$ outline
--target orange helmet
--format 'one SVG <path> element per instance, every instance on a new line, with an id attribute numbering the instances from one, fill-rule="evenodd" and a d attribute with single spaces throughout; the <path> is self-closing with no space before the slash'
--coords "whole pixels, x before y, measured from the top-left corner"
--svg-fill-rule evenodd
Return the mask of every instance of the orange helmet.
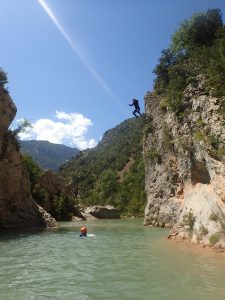
<path id="1" fill-rule="evenodd" d="M 81 233 L 87 233 L 87 229 L 86 226 L 84 226 L 80 228 Z"/>

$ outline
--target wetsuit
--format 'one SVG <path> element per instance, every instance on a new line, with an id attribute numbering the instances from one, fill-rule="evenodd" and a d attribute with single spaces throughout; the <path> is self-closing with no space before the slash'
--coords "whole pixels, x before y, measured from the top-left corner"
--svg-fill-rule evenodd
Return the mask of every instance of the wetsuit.
<path id="1" fill-rule="evenodd" d="M 139 100 L 133 99 L 133 103 L 128 105 L 133 106 L 135 107 L 135 111 L 134 109 L 133 113 L 136 118 L 137 118 L 139 117 L 135 114 L 138 113 L 141 117 L 142 115 L 140 112 L 140 107 L 138 101 Z"/>
<path id="2" fill-rule="evenodd" d="M 78 236 L 83 237 L 87 237 L 87 233 L 80 233 L 80 235 Z"/>

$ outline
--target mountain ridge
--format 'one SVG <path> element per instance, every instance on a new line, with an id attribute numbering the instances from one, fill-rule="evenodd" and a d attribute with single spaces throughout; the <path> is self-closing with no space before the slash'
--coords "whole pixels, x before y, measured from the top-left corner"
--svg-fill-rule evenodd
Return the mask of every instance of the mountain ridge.
<path id="1" fill-rule="evenodd" d="M 41 168 L 46 169 L 50 169 L 54 171 L 58 171 L 60 166 L 61 165 L 65 163 L 80 152 L 77 148 L 72 148 L 68 146 L 61 144 L 50 143 L 49 141 L 41 140 L 40 141 L 34 140 L 30 140 L 26 141 L 22 140 L 20 141 L 21 151 L 23 154 L 25 153 L 31 156 L 38 164 Z"/>

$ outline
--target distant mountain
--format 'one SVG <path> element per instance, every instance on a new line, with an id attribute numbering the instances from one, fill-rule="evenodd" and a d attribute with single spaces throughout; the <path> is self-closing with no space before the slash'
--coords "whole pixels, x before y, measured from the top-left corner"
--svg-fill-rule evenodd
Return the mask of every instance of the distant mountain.
<path id="1" fill-rule="evenodd" d="M 61 165 L 67 162 L 72 158 L 76 156 L 80 151 L 76 148 L 72 148 L 61 144 L 54 144 L 47 141 L 28 140 L 30 141 L 20 141 L 21 148 L 21 152 L 24 153 L 28 154 L 38 163 L 41 168 L 46 169 L 50 169 L 54 171 L 58 171 L 60 165 Z"/>

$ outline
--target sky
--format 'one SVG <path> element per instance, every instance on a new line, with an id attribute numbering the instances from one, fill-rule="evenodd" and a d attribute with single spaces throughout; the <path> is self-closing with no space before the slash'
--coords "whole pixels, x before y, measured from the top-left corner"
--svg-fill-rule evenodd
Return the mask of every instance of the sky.
<path id="1" fill-rule="evenodd" d="M 107 130 L 116 126 L 126 119 L 133 117 L 132 112 L 133 108 L 128 105 L 134 97 L 139 99 L 141 111 L 144 112 L 144 97 L 147 92 L 153 90 L 154 76 L 152 72 L 158 61 L 162 50 L 169 47 L 172 35 L 183 21 L 191 17 L 194 13 L 203 12 L 210 8 L 220 8 L 225 17 L 225 0 L 0 0 L 0 34 L 1 38 L 0 57 L 0 65 L 8 74 L 8 88 L 11 96 L 17 107 L 17 113 L 14 125 L 22 119 L 28 120 L 33 126 L 21 135 L 21 139 L 35 139 L 48 141 L 82 149 L 94 147 Z"/>

